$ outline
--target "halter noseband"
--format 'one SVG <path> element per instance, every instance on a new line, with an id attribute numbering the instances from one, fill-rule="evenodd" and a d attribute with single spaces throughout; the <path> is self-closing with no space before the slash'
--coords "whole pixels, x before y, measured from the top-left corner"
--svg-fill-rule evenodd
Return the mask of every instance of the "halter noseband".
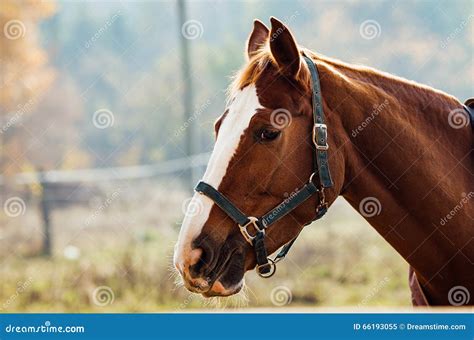
<path id="1" fill-rule="evenodd" d="M 257 273 L 262 277 L 270 277 L 276 272 L 276 263 L 284 258 L 297 238 L 284 245 L 274 259 L 268 258 L 265 246 L 265 231 L 268 227 L 288 214 L 317 192 L 319 200 L 314 221 L 319 219 L 327 212 L 328 204 L 325 199 L 324 189 L 333 186 L 328 161 L 327 127 L 325 123 L 318 72 L 316 66 L 311 59 L 303 55 L 311 74 L 312 86 L 312 103 L 314 124 L 312 135 L 312 139 L 315 149 L 313 172 L 310 177 L 307 184 L 284 200 L 277 206 L 260 218 L 248 216 L 242 212 L 225 196 L 212 186 L 202 181 L 197 184 L 195 191 L 207 196 L 229 216 L 238 226 L 246 241 L 252 245 L 255 251 L 257 266 Z M 316 173 L 319 177 L 318 184 L 314 183 L 313 178 Z M 248 227 L 253 227 L 255 233 L 252 235 L 249 231 Z"/>

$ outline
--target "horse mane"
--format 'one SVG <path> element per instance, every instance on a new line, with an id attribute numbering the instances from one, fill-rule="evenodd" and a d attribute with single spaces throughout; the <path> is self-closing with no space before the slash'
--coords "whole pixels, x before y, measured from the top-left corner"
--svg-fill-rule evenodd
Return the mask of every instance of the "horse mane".
<path id="1" fill-rule="evenodd" d="M 379 86 L 383 89 L 405 87 L 410 91 L 414 91 L 420 97 L 430 101 L 437 99 L 451 102 L 455 104 L 460 102 L 455 97 L 444 92 L 433 88 L 429 86 L 369 67 L 362 65 L 351 64 L 319 54 L 305 48 L 299 50 L 318 64 L 322 64 L 334 74 L 350 82 L 354 81 L 360 84 L 360 82 L 369 83 Z M 267 43 L 254 53 L 245 66 L 236 72 L 232 78 L 232 81 L 227 91 L 229 98 L 235 93 L 248 85 L 256 83 L 257 81 L 269 64 L 278 67 Z M 299 72 L 298 80 L 310 88 L 311 81 L 310 72 Z M 306 63 L 302 63 L 302 68 L 307 69 Z"/>
<path id="2" fill-rule="evenodd" d="M 318 54 L 309 50 L 304 50 L 307 55 L 329 67 L 330 69 L 342 74 L 349 78 L 361 80 L 366 82 L 370 82 L 375 85 L 381 85 L 382 88 L 388 85 L 403 86 L 408 88 L 416 93 L 426 96 L 434 95 L 438 97 L 441 96 L 445 100 L 453 100 L 458 102 L 457 98 L 445 92 L 424 84 L 415 81 L 364 65 L 347 63 L 337 59 Z"/>

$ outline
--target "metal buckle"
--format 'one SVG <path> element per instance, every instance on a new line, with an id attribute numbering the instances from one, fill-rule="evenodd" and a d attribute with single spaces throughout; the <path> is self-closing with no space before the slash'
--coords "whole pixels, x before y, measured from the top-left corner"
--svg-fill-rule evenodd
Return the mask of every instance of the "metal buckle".
<path id="1" fill-rule="evenodd" d="M 276 262 L 270 258 L 268 258 L 268 263 L 257 266 L 256 269 L 258 275 L 263 278 L 269 278 L 275 274 L 276 270 Z M 265 266 L 271 266 L 271 268 L 269 272 L 265 274 L 260 272 L 259 268 Z"/>
<path id="2" fill-rule="evenodd" d="M 325 124 L 318 123 L 314 124 L 313 129 L 312 140 L 317 150 L 325 151 L 329 149 L 329 144 L 328 146 L 327 142 L 323 145 L 318 144 L 318 141 L 319 133 L 323 133 L 324 135 L 324 140 L 327 140 L 327 125 Z M 318 130 L 321 129 L 321 131 Z"/>
<path id="3" fill-rule="evenodd" d="M 255 236 L 250 235 L 247 229 L 247 228 L 251 223 L 257 232 L 261 232 L 265 233 L 265 229 L 260 229 L 257 223 L 258 222 L 258 218 L 251 216 L 247 218 L 250 220 L 243 226 L 239 224 L 238 224 L 240 231 L 246 240 L 248 242 L 252 245 L 253 245 L 253 241 L 255 238 Z"/>

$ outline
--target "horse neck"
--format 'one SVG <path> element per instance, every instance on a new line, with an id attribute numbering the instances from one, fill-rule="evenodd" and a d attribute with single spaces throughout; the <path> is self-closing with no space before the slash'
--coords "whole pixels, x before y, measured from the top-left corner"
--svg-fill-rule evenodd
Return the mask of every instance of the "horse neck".
<path id="1" fill-rule="evenodd" d="M 347 201 L 364 216 L 372 226 L 407 260 L 417 273 L 422 284 L 433 302 L 446 303 L 447 289 L 460 282 L 466 283 L 468 275 L 472 286 L 474 250 L 472 223 L 473 209 L 464 204 L 464 209 L 455 209 L 472 197 L 472 176 L 467 169 L 473 169 L 470 153 L 472 136 L 469 128 L 453 129 L 448 125 L 448 112 L 461 107 L 459 102 L 452 97 L 435 90 L 370 70 L 364 70 L 322 61 L 318 66 L 322 73 L 321 80 L 325 104 L 328 108 L 329 136 L 333 152 L 342 153 L 344 160 L 344 182 L 341 192 Z M 364 202 L 380 202 L 380 211 L 362 211 Z M 453 209 L 457 212 L 447 220 Z"/>

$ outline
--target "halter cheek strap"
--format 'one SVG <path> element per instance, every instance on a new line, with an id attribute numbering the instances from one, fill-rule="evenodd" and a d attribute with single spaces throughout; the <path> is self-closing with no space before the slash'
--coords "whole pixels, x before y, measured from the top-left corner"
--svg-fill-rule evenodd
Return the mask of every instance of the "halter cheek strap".
<path id="1" fill-rule="evenodd" d="M 316 66 L 311 59 L 304 55 L 302 55 L 310 71 L 312 83 L 312 96 L 313 118 L 314 122 L 312 139 L 316 150 L 316 157 L 314 157 L 314 168 L 319 175 L 320 185 L 324 188 L 333 187 L 333 182 L 330 174 L 328 160 L 328 152 L 329 146 L 327 142 L 327 126 L 325 123 L 321 93 L 321 89 L 319 79 L 319 75 Z"/>
<path id="2" fill-rule="evenodd" d="M 240 210 L 224 195 L 210 185 L 202 181 L 197 184 L 195 191 L 207 196 L 237 224 L 246 241 L 251 244 L 255 252 L 258 274 L 263 277 L 271 277 L 275 272 L 276 268 L 275 264 L 284 258 L 295 241 L 296 237 L 284 246 L 274 259 L 269 259 L 265 245 L 265 232 L 267 228 L 288 214 L 314 195 L 318 194 L 319 202 L 317 207 L 315 220 L 320 219 L 327 211 L 328 205 L 325 199 L 324 189 L 334 186 L 330 174 L 328 160 L 327 127 L 325 123 L 318 72 L 316 66 L 311 59 L 304 55 L 302 55 L 311 73 L 312 85 L 312 103 L 314 124 L 312 138 L 315 149 L 313 172 L 308 181 L 304 186 L 260 218 L 246 215 Z M 318 175 L 318 184 L 314 184 L 313 176 Z M 254 228 L 252 232 L 248 231 L 250 227 Z"/>

